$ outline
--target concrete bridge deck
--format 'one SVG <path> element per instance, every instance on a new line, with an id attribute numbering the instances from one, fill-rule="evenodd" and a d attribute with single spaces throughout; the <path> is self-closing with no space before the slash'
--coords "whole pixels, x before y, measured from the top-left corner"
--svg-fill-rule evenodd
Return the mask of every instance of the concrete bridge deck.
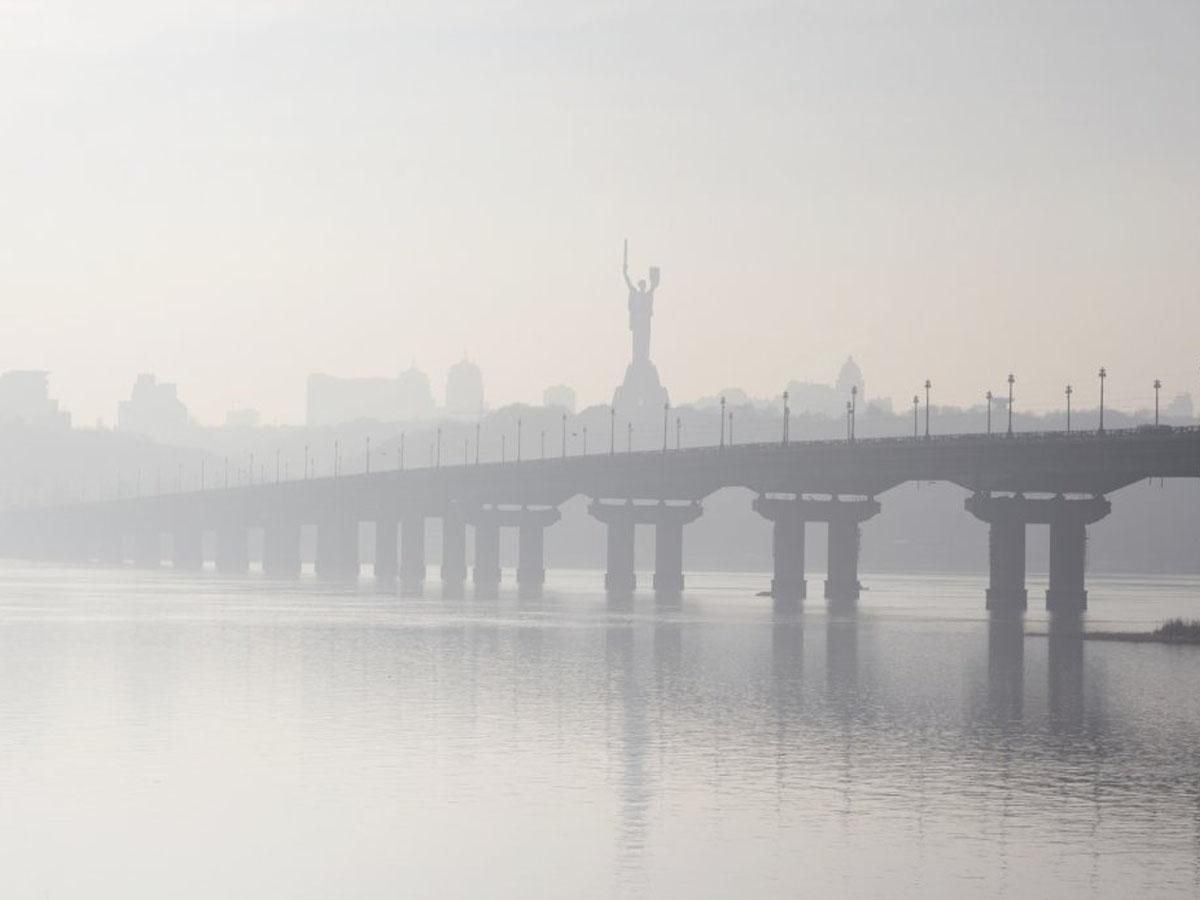
<path id="1" fill-rule="evenodd" d="M 203 563 L 202 534 L 215 531 L 217 567 L 233 572 L 247 568 L 247 529 L 264 529 L 264 569 L 279 576 L 299 573 L 299 527 L 318 526 L 317 570 L 322 575 L 351 578 L 358 573 L 357 523 L 376 522 L 378 575 L 417 585 L 424 579 L 424 519 L 441 518 L 451 558 L 442 562 L 443 579 L 466 579 L 465 527 L 472 524 L 476 543 L 475 583 L 493 585 L 499 581 L 496 535 L 502 526 L 520 530 L 522 584 L 542 584 L 542 532 L 557 519 L 557 506 L 580 494 L 609 531 L 607 584 L 611 590 L 633 590 L 632 532 L 636 523 L 656 526 L 656 589 L 681 590 L 683 526 L 700 514 L 702 498 L 724 487 L 743 487 L 760 495 L 754 508 L 775 523 L 775 594 L 804 597 L 803 534 L 808 522 L 825 522 L 830 529 L 828 599 L 851 603 L 858 595 L 857 567 L 859 523 L 879 511 L 878 494 L 909 481 L 949 481 L 972 492 L 966 509 L 991 525 L 989 607 L 1024 607 L 1024 526 L 1048 522 L 1051 546 L 1051 607 L 1081 608 L 1087 603 L 1083 581 L 1087 525 L 1109 512 L 1105 494 L 1149 477 L 1200 477 L 1200 428 L 1146 427 L 1116 432 L 1032 433 L 761 443 L 733 446 L 593 454 L 384 471 L 7 511 L 0 515 L 0 550 L 8 555 L 158 564 L 160 535 L 171 534 L 175 565 L 194 568 Z"/>

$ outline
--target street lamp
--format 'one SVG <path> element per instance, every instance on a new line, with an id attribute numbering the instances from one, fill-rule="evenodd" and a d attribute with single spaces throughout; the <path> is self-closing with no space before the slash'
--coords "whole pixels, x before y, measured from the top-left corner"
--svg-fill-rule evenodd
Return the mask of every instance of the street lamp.
<path id="1" fill-rule="evenodd" d="M 365 473 L 370 475 L 371 457 L 371 438 L 368 434 L 365 439 L 366 448 L 365 453 Z M 277 481 L 278 479 L 278 450 L 277 452 Z"/>
<path id="2" fill-rule="evenodd" d="M 334 456 L 333 473 L 334 477 L 337 477 L 339 473 L 340 459 L 340 448 L 339 450 L 340 441 L 335 439 L 334 444 Z"/>
<path id="3" fill-rule="evenodd" d="M 720 416 L 721 420 L 720 425 L 720 447 L 724 449 L 725 443 L 725 425 L 726 403 L 726 399 L 723 395 L 720 399 Z"/>
<path id="4" fill-rule="evenodd" d="M 404 471 L 405 465 L 406 439 L 406 433 L 402 431 L 400 438 L 398 457 L 398 467 L 400 471 Z"/>
<path id="5" fill-rule="evenodd" d="M 522 457 L 522 429 L 523 423 L 521 418 L 519 417 L 517 421 L 517 437 L 516 460 L 519 463 Z"/>
<path id="6" fill-rule="evenodd" d="M 279 483 L 281 479 L 281 467 L 280 465 L 281 451 L 277 448 L 275 456 L 276 458 L 276 483 Z M 369 466 L 369 449 L 368 451 L 368 468 Z"/>
<path id="7" fill-rule="evenodd" d="M 1106 367 L 1100 367 L 1098 374 L 1100 381 L 1099 429 L 1099 433 L 1104 434 L 1104 394 L 1105 380 L 1107 376 Z"/>
<path id="8" fill-rule="evenodd" d="M 925 395 L 925 438 L 930 439 L 930 397 L 931 381 L 927 378 L 924 383 Z"/>
<path id="9" fill-rule="evenodd" d="M 670 405 L 669 401 L 665 402 L 663 407 L 664 411 L 663 428 L 663 445 L 662 450 L 665 454 L 668 448 L 669 416 Z"/>
<path id="10" fill-rule="evenodd" d="M 588 451 L 587 450 L 587 439 L 588 429 L 585 424 L 582 428 L 582 455 L 586 456 Z"/>
<path id="11" fill-rule="evenodd" d="M 627 425 L 627 452 L 632 452 L 632 440 L 633 426 L 631 420 Z"/>
<path id="12" fill-rule="evenodd" d="M 852 385 L 851 390 L 851 414 L 850 439 L 854 440 L 856 436 L 856 423 L 857 397 L 858 389 L 857 385 Z"/>
<path id="13" fill-rule="evenodd" d="M 853 410 L 851 400 L 846 400 L 846 438 L 848 442 L 852 441 L 852 422 Z"/>
<path id="14" fill-rule="evenodd" d="M 501 462 L 504 463 L 506 462 L 506 435 L 502 433 L 501 438 Z"/>
<path id="15" fill-rule="evenodd" d="M 676 449 L 678 452 L 681 448 L 681 417 L 676 417 Z"/>
<path id="16" fill-rule="evenodd" d="M 615 455 L 615 406 L 610 406 L 610 455 Z"/>
<path id="17" fill-rule="evenodd" d="M 1071 399 L 1073 392 L 1073 387 L 1068 383 L 1065 388 L 1066 406 L 1066 431 L 1069 435 L 1071 431 Z"/>
<path id="18" fill-rule="evenodd" d="M 1153 385 L 1155 392 L 1155 426 L 1159 427 L 1159 395 L 1161 387 L 1161 382 L 1159 379 L 1155 379 Z"/>
<path id="19" fill-rule="evenodd" d="M 475 465 L 478 465 L 480 461 L 480 448 L 481 428 L 481 424 L 478 420 L 475 427 L 474 461 Z"/>
<path id="20" fill-rule="evenodd" d="M 728 414 L 729 444 L 731 448 L 734 444 L 734 414 L 731 410 Z"/>
<path id="21" fill-rule="evenodd" d="M 545 458 L 545 429 L 543 428 L 540 432 L 540 457 L 543 461 Z"/>
<path id="22" fill-rule="evenodd" d="M 304 480 L 308 480 L 309 474 L 309 454 L 310 446 L 307 442 L 304 446 Z"/>
<path id="23" fill-rule="evenodd" d="M 989 389 L 985 395 L 987 406 L 986 411 L 987 431 L 987 435 L 991 437 L 992 431 L 992 416 L 993 394 Z"/>
<path id="24" fill-rule="evenodd" d="M 915 440 L 919 436 L 918 429 L 919 395 L 914 395 L 912 400 L 913 408 L 913 435 Z"/>
<path id="25" fill-rule="evenodd" d="M 784 446 L 787 446 L 789 439 L 789 420 L 790 416 L 789 399 L 789 393 L 786 389 L 782 394 L 783 400 L 783 431 L 782 442 Z"/>
<path id="26" fill-rule="evenodd" d="M 1007 433 L 1008 437 L 1012 437 L 1013 431 L 1012 425 L 1013 405 L 1013 391 L 1015 380 L 1014 375 L 1010 372 L 1007 379 L 1008 388 Z"/>
<path id="27" fill-rule="evenodd" d="M 436 446 L 435 467 L 440 467 L 441 448 L 442 438 L 442 429 L 440 425 L 436 430 Z"/>
<path id="28" fill-rule="evenodd" d="M 567 413 L 563 411 L 561 418 L 561 448 L 562 458 L 565 459 L 567 455 Z"/>

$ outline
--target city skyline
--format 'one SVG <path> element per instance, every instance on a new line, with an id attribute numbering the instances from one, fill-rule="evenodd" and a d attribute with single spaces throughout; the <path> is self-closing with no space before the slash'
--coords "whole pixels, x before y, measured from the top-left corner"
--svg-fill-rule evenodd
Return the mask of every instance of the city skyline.
<path id="1" fill-rule="evenodd" d="M 626 361 L 620 250 L 627 235 L 635 272 L 659 265 L 667 275 L 656 310 L 656 363 L 675 396 L 701 397 L 734 383 L 757 397 L 778 393 L 789 379 L 822 380 L 849 351 L 870 368 L 877 394 L 903 400 L 929 377 L 941 402 L 968 406 L 1015 371 L 1025 409 L 1052 408 L 1069 381 L 1085 394 L 1099 365 L 1108 367 L 1113 405 L 1140 405 L 1156 377 L 1172 392 L 1197 391 L 1200 368 L 1192 336 L 1199 331 L 1200 61 L 1192 51 L 1192 19 L 1185 5 L 1066 4 L 932 13 L 932 6 L 690 6 L 686 9 L 550 5 L 338 9 L 271 3 L 193 8 L 122 0 L 96 16 L 65 3 L 7 3 L 0 12 L 0 110 L 9 124 L 0 162 L 12 174 L 0 227 L 0 294 L 6 299 L 0 366 L 52 371 L 55 393 L 82 423 L 106 418 L 138 372 L 152 371 L 177 384 L 200 421 L 219 422 L 229 408 L 257 407 L 268 421 L 300 421 L 309 371 L 361 376 L 392 373 L 414 359 L 428 372 L 444 372 L 466 348 L 489 376 L 492 402 L 535 401 L 550 382 L 572 384 L 583 406 L 607 401 Z"/>

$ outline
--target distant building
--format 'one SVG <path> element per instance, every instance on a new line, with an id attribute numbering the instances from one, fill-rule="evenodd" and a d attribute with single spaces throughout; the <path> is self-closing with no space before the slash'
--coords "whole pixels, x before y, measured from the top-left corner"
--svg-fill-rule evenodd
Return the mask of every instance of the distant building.
<path id="1" fill-rule="evenodd" d="M 851 388 L 858 387 L 857 401 L 859 409 L 865 409 L 867 405 L 865 382 L 859 367 L 852 357 L 848 357 L 833 385 L 793 381 L 788 384 L 789 404 L 793 412 L 805 412 L 837 417 L 844 415 L 846 402 L 851 399 Z"/>
<path id="2" fill-rule="evenodd" d="M 576 405 L 576 392 L 567 385 L 554 385 L 546 389 L 543 394 L 543 404 L 548 407 L 560 407 L 570 413 L 574 414 Z"/>
<path id="3" fill-rule="evenodd" d="M 39 370 L 13 370 L 0 374 L 0 425 L 22 424 L 39 427 L 70 428 L 70 414 L 60 409 L 57 401 L 48 397 L 48 372 Z"/>
<path id="4" fill-rule="evenodd" d="M 478 366 L 471 362 L 465 357 L 449 369 L 447 376 L 445 399 L 445 408 L 448 415 L 466 417 L 476 417 L 484 410 L 484 391 L 482 374 Z"/>
<path id="5" fill-rule="evenodd" d="M 260 423 L 261 417 L 258 410 L 247 408 L 233 409 L 228 411 L 225 418 L 225 427 L 230 428 L 252 428 L 257 427 Z"/>
<path id="6" fill-rule="evenodd" d="M 154 374 L 144 373 L 138 375 L 129 400 L 121 401 L 118 406 L 117 425 L 118 430 L 141 434 L 160 440 L 172 440 L 178 438 L 190 423 L 187 407 L 178 399 L 177 386 L 173 383 L 159 382 Z"/>
<path id="7" fill-rule="evenodd" d="M 433 414 L 434 405 L 428 377 L 413 366 L 395 378 L 344 378 L 323 374 L 311 374 L 307 381 L 306 422 L 311 427 L 329 426 L 364 420 L 384 422 L 407 421 L 428 418 Z"/>

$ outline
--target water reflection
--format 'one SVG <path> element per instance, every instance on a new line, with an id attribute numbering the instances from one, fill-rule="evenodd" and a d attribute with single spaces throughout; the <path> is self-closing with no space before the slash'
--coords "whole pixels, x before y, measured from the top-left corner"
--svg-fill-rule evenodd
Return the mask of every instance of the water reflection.
<path id="1" fill-rule="evenodd" d="M 0 846 L 11 847 L 6 876 L 70 893 L 46 847 L 82 844 L 103 818 L 122 822 L 120 840 L 96 846 L 141 879 L 109 870 L 100 892 L 116 895 L 236 893 L 235 884 L 278 882 L 287 896 L 370 894 L 526 896 L 531 872 L 555 860 L 555 894 L 566 896 L 794 896 L 798 891 L 843 896 L 1155 896 L 1195 892 L 1200 858 L 1200 703 L 1186 687 L 1200 678 L 1200 656 L 1189 649 L 1085 643 L 1082 619 L 1033 620 L 997 615 L 972 620 L 919 594 L 904 599 L 918 613 L 883 615 L 864 604 L 849 613 L 755 599 L 752 590 L 616 598 L 559 589 L 531 599 L 511 588 L 454 602 L 305 583 L 289 589 L 173 581 L 159 575 L 101 584 L 90 574 L 39 582 L 26 575 L 0 595 L 0 795 L 21 815 L 0 820 Z M 156 846 L 172 859 L 192 852 L 229 861 L 229 882 L 188 888 L 131 864 L 129 842 Z M 238 851 L 270 832 L 280 851 L 270 858 Z M 172 818 L 200 824 L 175 838 L 159 826 Z M 974 589 L 951 602 L 976 602 Z M 146 788 L 151 776 L 171 789 Z"/>

